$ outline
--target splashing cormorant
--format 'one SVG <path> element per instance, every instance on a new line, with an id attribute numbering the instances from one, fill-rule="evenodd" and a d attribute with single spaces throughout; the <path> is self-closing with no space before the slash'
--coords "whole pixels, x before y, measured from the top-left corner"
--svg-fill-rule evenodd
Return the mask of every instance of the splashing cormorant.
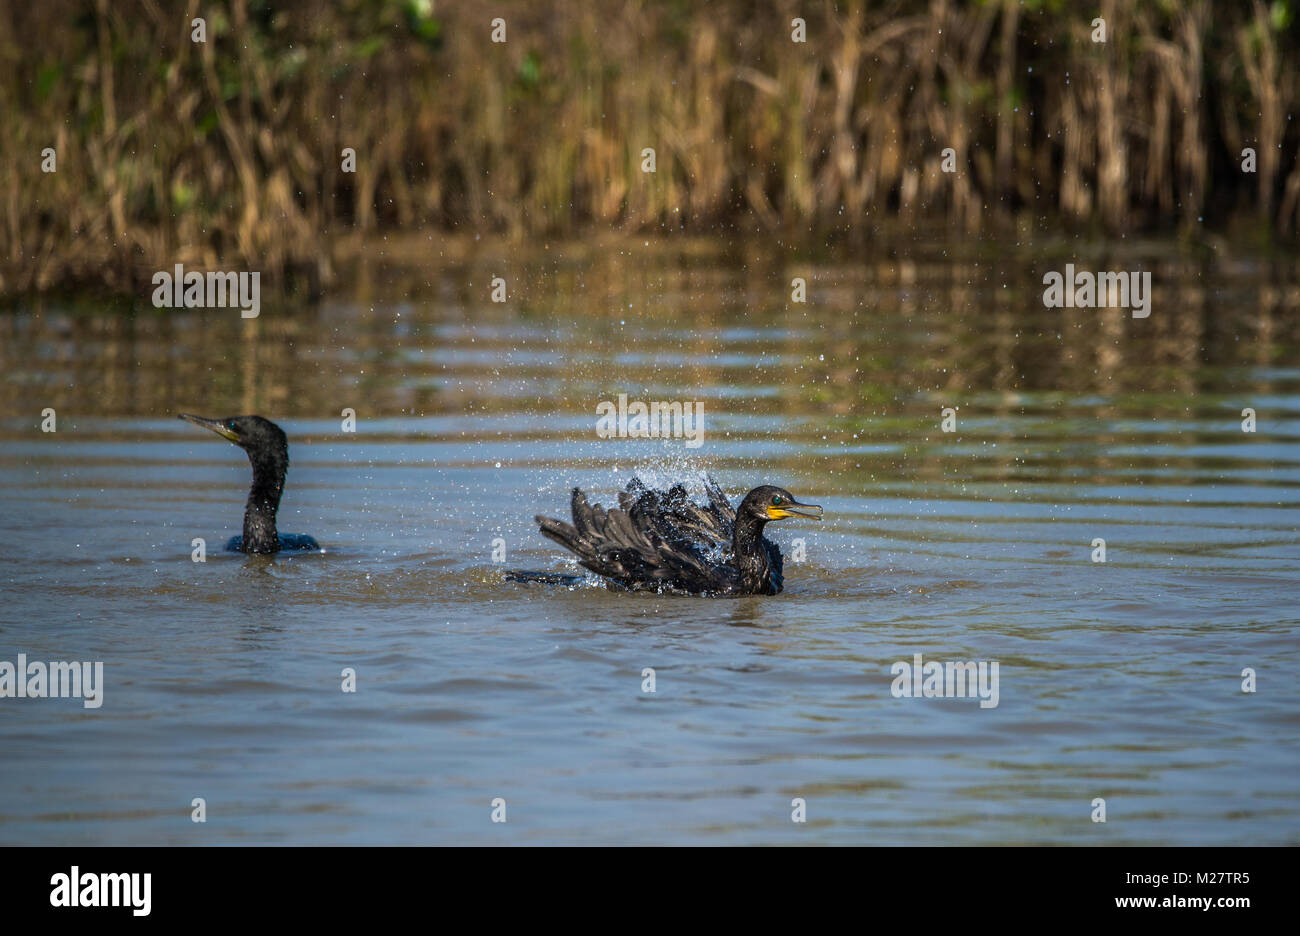
<path id="1" fill-rule="evenodd" d="M 821 519 L 822 507 L 798 502 L 786 489 L 770 485 L 755 487 L 735 509 L 713 479 L 706 476 L 704 486 L 708 504 L 692 503 L 683 484 L 676 484 L 666 492 L 650 489 L 635 477 L 619 495 L 619 508 L 591 507 L 581 489 L 574 488 L 571 499 L 572 524 L 540 515 L 535 518 L 542 534 L 573 551 L 582 566 L 608 579 L 614 587 L 637 591 L 680 592 L 710 596 L 775 595 L 783 588 L 783 560 L 778 546 L 763 536 L 764 526 L 771 521 L 794 517 Z M 510 577 L 517 581 L 556 581 L 566 577 L 517 572 Z"/>

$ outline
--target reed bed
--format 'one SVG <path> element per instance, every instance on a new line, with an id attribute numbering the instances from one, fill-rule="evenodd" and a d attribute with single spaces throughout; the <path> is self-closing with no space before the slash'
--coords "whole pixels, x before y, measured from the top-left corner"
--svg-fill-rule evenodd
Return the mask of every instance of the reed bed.
<path id="1" fill-rule="evenodd" d="M 954 237 L 1072 231 L 1103 235 L 1155 230 L 1195 237 L 1206 231 L 1246 230 L 1261 240 L 1290 239 L 1300 223 L 1300 121 L 1291 120 L 1300 87 L 1296 1 L 1100 0 L 1095 8 L 1053 0 L 898 0 L 886 3 L 647 0 L 501 0 L 490 5 L 406 0 L 54 1 L 0 6 L 0 294 L 92 287 L 141 295 L 152 272 L 179 262 L 195 268 L 245 268 L 315 287 L 331 282 L 342 256 L 393 231 L 499 236 L 512 239 L 683 232 L 730 237 L 767 234 L 787 242 L 870 241 L 884 232 L 949 231 Z M 506 42 L 491 42 L 493 17 L 506 20 Z M 193 18 L 204 18 L 207 42 L 191 41 Z M 1106 19 L 1106 42 L 1093 42 L 1095 15 Z M 46 147 L 57 153 L 57 172 L 41 171 Z M 806 23 L 806 43 L 791 40 L 796 16 Z M 644 149 L 655 149 L 656 172 L 643 172 Z M 1246 147 L 1257 154 L 1254 173 L 1241 169 Z M 356 150 L 355 173 L 342 170 L 347 147 Z M 954 152 L 956 172 L 941 169 L 944 149 Z"/>

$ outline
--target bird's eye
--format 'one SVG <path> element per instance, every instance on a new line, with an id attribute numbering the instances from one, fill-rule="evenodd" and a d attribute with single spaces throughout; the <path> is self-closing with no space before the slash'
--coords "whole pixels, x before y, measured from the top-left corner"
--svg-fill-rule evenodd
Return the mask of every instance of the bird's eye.
<path id="1" fill-rule="evenodd" d="M 774 506 L 780 506 L 783 502 L 782 496 L 776 495 L 773 498 L 772 502 Z"/>

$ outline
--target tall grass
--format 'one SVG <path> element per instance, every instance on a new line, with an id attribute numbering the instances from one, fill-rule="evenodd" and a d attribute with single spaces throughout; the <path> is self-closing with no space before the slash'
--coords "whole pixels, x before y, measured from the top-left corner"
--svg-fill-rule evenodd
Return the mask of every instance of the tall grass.
<path id="1" fill-rule="evenodd" d="M 334 259 L 356 243 L 395 230 L 552 237 L 611 231 L 771 232 L 784 237 L 868 239 L 886 224 L 946 226 L 955 233 L 1073 229 L 1118 233 L 1148 228 L 1193 232 L 1251 215 L 1257 230 L 1288 237 L 1300 222 L 1300 121 L 1290 120 L 1300 88 L 1295 0 L 1214 4 L 1206 0 L 1100 1 L 1096 9 L 1058 0 L 896 0 L 887 3 L 648 0 L 503 0 L 489 5 L 408 0 L 55 1 L 0 6 L 0 293 L 94 284 L 129 292 L 172 263 L 300 275 L 313 285 L 332 278 Z M 489 41 L 494 16 L 507 21 L 507 43 Z M 206 19 L 207 43 L 192 43 L 190 20 Z M 57 173 L 41 172 L 43 148 L 57 150 Z M 807 43 L 790 40 L 794 17 L 806 19 Z M 1094 15 L 1106 19 L 1107 42 L 1092 42 Z M 341 171 L 342 148 L 356 150 L 356 173 Z M 1257 152 L 1257 172 L 1241 172 L 1243 148 Z M 641 171 L 645 147 L 656 150 L 657 173 Z M 939 169 L 945 147 L 956 152 L 957 172 Z"/>

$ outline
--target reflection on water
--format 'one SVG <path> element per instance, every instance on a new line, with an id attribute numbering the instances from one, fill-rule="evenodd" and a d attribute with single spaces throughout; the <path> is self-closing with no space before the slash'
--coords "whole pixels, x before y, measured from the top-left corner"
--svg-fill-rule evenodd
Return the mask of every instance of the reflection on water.
<path id="1" fill-rule="evenodd" d="M 1300 290 L 1291 271 L 1263 262 L 1195 263 L 1164 251 L 1141 255 L 1157 286 L 1148 320 L 1109 310 L 1043 308 L 1040 277 L 1070 260 L 919 254 L 870 262 L 777 260 L 757 250 L 667 252 L 639 242 L 582 253 L 486 254 L 472 261 L 362 271 L 355 293 L 317 306 L 266 303 L 253 322 L 226 311 L 164 312 L 68 300 L 0 314 L 0 588 L 0 658 L 104 660 L 105 705 L 91 713 L 73 701 L 0 700 L 0 842 L 1297 842 L 1296 578 L 1300 419 Z M 734 497 L 768 480 L 826 507 L 826 521 L 769 528 L 788 555 L 802 538 L 808 560 L 788 565 L 783 596 L 713 601 L 507 584 L 503 568 L 571 569 L 530 518 L 563 513 L 574 484 L 608 502 L 634 472 L 668 482 L 708 468 Z M 180 411 L 266 414 L 290 432 L 292 460 L 280 527 L 316 536 L 325 556 L 189 559 L 193 537 L 216 545 L 238 529 L 249 468 L 240 451 L 173 418 Z M 1000 706 L 892 698 L 890 665 L 920 652 L 928 659 L 1000 661 Z M 704 445 L 596 438 L 596 404 L 620 395 L 704 403 Z M 495 275 L 508 277 L 509 302 L 488 301 Z M 1090 269 L 1130 268 L 1137 259 L 1090 258 Z M 195 796 L 208 800 L 209 823 L 188 821 Z M 808 279 L 808 303 L 789 301 L 794 276 Z M 495 796 L 510 804 L 505 827 L 489 821 Z M 808 823 L 790 822 L 792 797 L 808 800 Z M 57 433 L 37 431 L 44 407 L 58 412 Z M 1107 824 L 1088 820 L 1096 796 L 1107 798 Z M 1240 692 L 1245 667 L 1258 672 L 1259 692 Z M 357 671 L 357 693 L 339 691 L 344 667 Z M 956 408 L 956 432 L 940 430 L 942 408 Z M 340 432 L 343 409 L 356 409 L 357 432 Z M 1258 432 L 1240 431 L 1245 407 L 1257 411 Z M 656 693 L 641 692 L 644 668 L 655 668 Z M 1091 562 L 1095 538 L 1106 540 L 1107 562 Z"/>

